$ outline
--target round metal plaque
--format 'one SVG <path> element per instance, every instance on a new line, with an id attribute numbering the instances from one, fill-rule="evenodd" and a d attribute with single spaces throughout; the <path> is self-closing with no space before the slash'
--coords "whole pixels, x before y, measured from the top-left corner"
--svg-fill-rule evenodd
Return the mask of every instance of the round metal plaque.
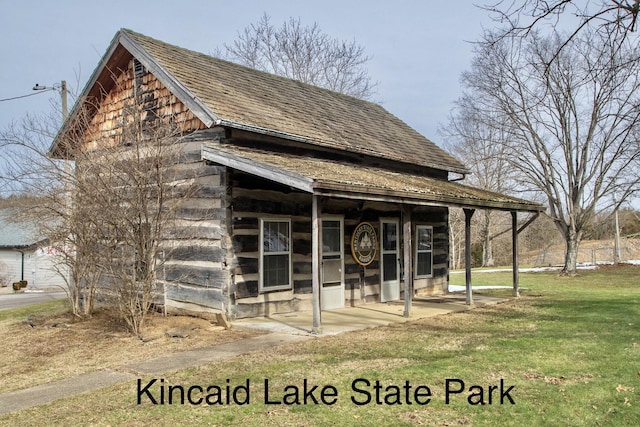
<path id="1" fill-rule="evenodd" d="M 372 225 L 366 222 L 358 224 L 352 235 L 351 242 L 351 249 L 353 257 L 357 263 L 363 266 L 366 266 L 372 263 L 376 255 L 378 244 L 376 232 Z"/>

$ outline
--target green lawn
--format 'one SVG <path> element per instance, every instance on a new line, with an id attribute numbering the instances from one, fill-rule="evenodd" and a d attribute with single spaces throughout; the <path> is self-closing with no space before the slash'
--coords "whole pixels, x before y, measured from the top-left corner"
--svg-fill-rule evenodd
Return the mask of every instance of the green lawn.
<path id="1" fill-rule="evenodd" d="M 554 273 L 529 273 L 520 275 L 523 298 L 506 303 L 455 314 L 313 340 L 163 376 L 165 387 L 172 385 L 235 387 L 250 383 L 249 404 L 213 405 L 154 405 L 145 393 L 138 405 L 136 381 L 2 417 L 0 425 L 218 425 L 259 426 L 354 425 L 595 426 L 640 426 L 640 267 L 607 267 L 595 272 L 585 272 L 574 278 L 559 277 Z M 473 276 L 474 285 L 510 285 L 511 273 L 478 273 Z M 296 388 L 302 389 L 305 378 L 309 387 L 318 386 L 314 394 L 318 404 L 308 397 L 306 404 L 279 404 L 294 401 Z M 154 399 L 160 400 L 159 381 L 149 388 Z M 264 379 L 269 380 L 269 404 L 265 404 Z M 452 275 L 452 281 L 463 283 L 465 275 Z M 245 400 L 246 394 L 238 388 L 237 401 Z M 319 389 L 328 386 L 323 404 Z M 141 378 L 142 387 L 153 378 Z M 380 384 L 378 397 L 373 385 Z M 449 383 L 449 404 L 445 390 Z M 194 392 L 194 400 L 204 396 Z"/>
<path id="2" fill-rule="evenodd" d="M 13 318 L 16 319 L 24 319 L 31 315 L 37 316 L 38 315 L 48 315 L 54 313 L 67 311 L 68 302 L 65 298 L 60 300 L 55 300 L 37 304 L 25 306 L 8 310 L 0 310 L 0 321 Z"/>

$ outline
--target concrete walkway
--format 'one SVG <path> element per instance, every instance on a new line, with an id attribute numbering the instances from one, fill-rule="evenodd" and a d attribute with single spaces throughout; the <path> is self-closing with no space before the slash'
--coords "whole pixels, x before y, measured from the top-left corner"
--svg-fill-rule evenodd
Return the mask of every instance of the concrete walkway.
<path id="1" fill-rule="evenodd" d="M 121 383 L 134 380 L 144 375 L 156 375 L 197 366 L 255 351 L 308 339 L 302 336 L 289 334 L 270 333 L 229 343 L 187 351 L 146 361 L 129 364 L 114 370 L 106 369 L 36 386 L 26 389 L 0 394 L 0 415 L 52 402 L 59 399 L 93 391 Z"/>
<path id="2" fill-rule="evenodd" d="M 234 357 L 243 354 L 291 343 L 299 342 L 319 336 L 311 333 L 312 315 L 309 311 L 296 313 L 275 314 L 267 318 L 242 319 L 233 322 L 233 328 L 257 329 L 267 332 L 266 334 L 218 345 L 183 352 L 146 361 L 129 364 L 116 369 L 107 369 L 7 393 L 0 394 L 0 415 L 52 402 L 56 400 L 97 390 L 117 384 L 132 381 L 144 375 L 158 375 Z M 410 318 L 403 317 L 404 306 L 402 302 L 379 303 L 322 312 L 322 335 L 335 335 L 340 333 L 413 320 L 453 312 L 462 311 L 481 306 L 506 301 L 505 299 L 474 295 L 475 305 L 471 307 L 464 305 L 465 294 L 451 294 L 445 296 L 418 298 L 414 299 Z"/>

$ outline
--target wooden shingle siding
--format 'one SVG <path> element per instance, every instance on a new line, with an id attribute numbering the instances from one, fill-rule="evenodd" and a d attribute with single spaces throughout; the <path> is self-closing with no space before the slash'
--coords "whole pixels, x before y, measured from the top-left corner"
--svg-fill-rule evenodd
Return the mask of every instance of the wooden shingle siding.
<path id="1" fill-rule="evenodd" d="M 114 146 L 120 142 L 124 118 L 127 109 L 134 105 L 139 105 L 141 109 L 140 113 L 142 121 L 150 122 L 159 118 L 170 119 L 175 123 L 179 123 L 181 130 L 185 133 L 205 128 L 204 124 L 165 87 L 135 59 L 131 59 L 125 69 L 112 70 L 112 78 L 115 82 L 113 89 L 104 96 L 90 121 L 87 133 L 93 141 L 86 141 L 94 148 L 98 143 Z M 136 73 L 136 62 L 138 66 Z"/>

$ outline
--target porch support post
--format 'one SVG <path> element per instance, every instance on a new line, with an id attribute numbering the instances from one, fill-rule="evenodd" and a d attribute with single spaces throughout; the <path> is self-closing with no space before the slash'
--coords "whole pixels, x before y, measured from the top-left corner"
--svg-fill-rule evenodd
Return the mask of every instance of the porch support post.
<path id="1" fill-rule="evenodd" d="M 520 297 L 519 290 L 519 272 L 518 249 L 518 236 L 519 232 L 517 224 L 517 211 L 511 211 L 512 221 L 512 260 L 513 282 L 513 297 Z"/>
<path id="2" fill-rule="evenodd" d="M 466 305 L 473 305 L 472 287 L 471 274 L 471 219 L 476 209 L 468 209 L 463 209 L 465 216 L 465 254 L 466 298 Z"/>
<path id="3" fill-rule="evenodd" d="M 320 252 L 319 248 L 320 242 L 320 223 L 319 200 L 319 196 L 313 194 L 312 203 L 312 296 L 313 322 L 312 333 L 321 334 L 321 321 L 320 298 Z"/>
<path id="4" fill-rule="evenodd" d="M 413 288 L 412 251 L 412 221 L 411 217 L 412 213 L 412 208 L 408 205 L 402 205 L 403 223 L 404 258 L 404 301 L 404 317 L 410 317 L 413 293 Z"/>

